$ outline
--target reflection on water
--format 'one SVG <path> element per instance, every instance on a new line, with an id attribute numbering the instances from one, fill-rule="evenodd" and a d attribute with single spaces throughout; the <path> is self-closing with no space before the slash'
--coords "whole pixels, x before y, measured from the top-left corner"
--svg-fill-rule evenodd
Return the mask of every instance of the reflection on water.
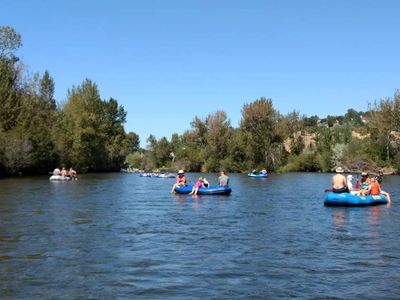
<path id="1" fill-rule="evenodd" d="M 228 196 L 192 196 L 170 194 L 173 179 L 141 178 L 134 174 L 96 174 L 83 176 L 76 182 L 51 182 L 45 177 L 0 180 L 0 296 L 7 299 L 59 299 L 116 298 L 139 299 L 168 298 L 172 299 L 191 298 L 238 299 L 301 298 L 377 299 L 400 297 L 400 244 L 398 240 L 400 225 L 400 214 L 396 199 L 400 199 L 399 176 L 385 178 L 384 188 L 393 195 L 394 205 L 358 208 L 323 207 L 323 192 L 330 182 L 330 174 L 302 174 L 273 175 L 264 181 L 241 175 L 231 175 L 232 194 Z M 207 174 L 210 184 L 216 184 L 217 174 Z M 193 183 L 200 174 L 188 174 L 188 180 Z"/>

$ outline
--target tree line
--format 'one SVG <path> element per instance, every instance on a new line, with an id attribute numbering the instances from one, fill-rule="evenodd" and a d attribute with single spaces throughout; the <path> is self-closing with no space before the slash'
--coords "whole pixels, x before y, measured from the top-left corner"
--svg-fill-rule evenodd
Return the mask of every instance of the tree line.
<path id="1" fill-rule="evenodd" d="M 158 168 L 175 169 L 182 168 L 192 171 L 214 172 L 222 169 L 232 172 L 246 172 L 253 169 L 264 169 L 277 172 L 300 171 L 325 172 L 333 170 L 339 164 L 349 171 L 376 170 L 385 166 L 391 169 L 400 167 L 400 93 L 397 91 L 392 98 L 384 99 L 371 104 L 368 111 L 364 112 L 350 109 L 342 116 L 328 116 L 324 118 L 302 116 L 296 111 L 284 115 L 274 108 L 272 100 L 263 97 L 252 102 L 244 104 L 241 111 L 242 115 L 238 129 L 233 127 L 225 111 L 217 111 L 202 119 L 196 116 L 191 123 L 191 129 L 186 130 L 182 135 L 173 134 L 169 140 L 165 137 L 158 139 L 151 134 L 147 140 L 147 147 L 128 155 L 126 165 L 141 169 L 151 169 Z"/>
<path id="2" fill-rule="evenodd" d="M 283 115 L 274 107 L 271 99 L 262 97 L 242 106 L 240 123 L 238 127 L 233 127 L 226 112 L 216 111 L 203 118 L 195 116 L 188 129 L 182 134 L 175 133 L 169 138 L 149 135 L 145 149 L 140 148 L 139 136 L 133 132 L 126 133 L 124 127 L 127 113 L 115 98 L 101 99 L 97 85 L 88 78 L 68 91 L 66 100 L 59 103 L 54 98 L 55 83 L 48 71 L 28 77 L 26 68 L 15 54 L 18 48 L 22 46 L 21 36 L 11 27 L 3 26 L 0 30 L 0 175 L 47 173 L 56 166 L 72 166 L 80 172 L 101 171 L 114 171 L 124 167 L 143 169 L 157 169 L 213 172 L 222 169 L 231 172 L 245 172 L 252 169 L 265 169 L 276 172 L 299 171 L 329 171 L 338 165 L 356 171 L 380 167 L 400 168 L 400 93 L 396 91 L 393 97 L 377 101 L 371 104 L 366 112 L 349 109 L 344 116 L 306 117 L 295 111 Z"/>
<path id="3" fill-rule="evenodd" d="M 17 49 L 22 45 L 21 36 L 12 27 L 4 26 L 0 28 L 0 175 L 29 174 L 40 174 L 46 173 L 58 166 L 73 167 L 82 172 L 119 170 L 128 154 L 137 150 L 139 145 L 139 136 L 134 133 L 126 133 L 123 126 L 126 120 L 126 113 L 123 107 L 113 98 L 106 100 L 101 99 L 97 85 L 89 79 L 84 80 L 81 85 L 75 86 L 68 91 L 67 98 L 63 103 L 57 103 L 54 97 L 55 82 L 47 70 L 41 75 L 37 73 L 28 77 L 26 68 L 15 54 Z"/>

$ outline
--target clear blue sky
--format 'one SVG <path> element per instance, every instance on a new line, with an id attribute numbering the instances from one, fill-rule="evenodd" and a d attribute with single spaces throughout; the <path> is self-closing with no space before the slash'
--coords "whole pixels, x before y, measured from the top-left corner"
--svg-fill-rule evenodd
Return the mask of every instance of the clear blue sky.
<path id="1" fill-rule="evenodd" d="M 278 0 L 251 0 L 247 1 L 221 0 L 150 0 L 144 1 L 57 0 L 1 0 L 0 25 L 12 26 L 23 37 L 23 47 L 17 52 L 31 72 L 43 72 L 47 69 L 55 80 L 57 101 L 65 100 L 68 89 L 88 78 L 97 83 L 102 99 L 115 98 L 128 111 L 126 130 L 138 133 L 143 147 L 150 133 L 159 138 L 189 129 L 191 120 L 196 116 L 203 118 L 217 110 L 226 110 L 233 126 L 239 126 L 242 105 L 264 96 L 272 99 L 275 108 L 284 114 L 294 110 L 309 116 L 342 115 L 350 108 L 366 111 L 369 102 L 393 96 L 395 90 L 400 88 L 400 1 L 394 0 Z"/>

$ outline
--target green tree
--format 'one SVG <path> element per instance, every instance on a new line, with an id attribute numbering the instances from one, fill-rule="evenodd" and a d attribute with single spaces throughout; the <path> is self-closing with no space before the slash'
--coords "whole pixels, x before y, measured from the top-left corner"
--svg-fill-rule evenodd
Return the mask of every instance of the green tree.
<path id="1" fill-rule="evenodd" d="M 157 158 L 157 167 L 167 167 L 171 165 L 171 161 L 172 159 L 170 155 L 172 148 L 169 142 L 166 137 L 162 137 L 157 143 L 156 160 Z"/>
<path id="2" fill-rule="evenodd" d="M 128 153 L 134 153 L 140 150 L 140 140 L 139 135 L 133 132 L 129 132 L 126 137 L 126 139 L 128 146 Z"/>
<path id="3" fill-rule="evenodd" d="M 126 113 L 123 107 L 118 105 L 118 103 L 115 99 L 111 98 L 107 101 L 101 101 L 102 111 L 100 118 L 99 133 L 100 134 L 105 146 L 107 158 L 107 163 L 104 167 L 105 169 L 118 170 L 124 161 L 129 152 L 130 145 L 123 126 L 126 120 Z"/>
<path id="4" fill-rule="evenodd" d="M 129 167 L 134 168 L 140 169 L 145 168 L 145 166 L 143 162 L 143 154 L 139 152 L 132 152 L 134 153 L 129 153 L 127 157 L 126 158 L 125 162 Z"/>
<path id="5" fill-rule="evenodd" d="M 21 111 L 21 94 L 19 86 L 19 72 L 14 62 L 6 58 L 0 57 L 0 130 L 7 131 L 11 129 L 16 126 L 19 115 Z"/>
<path id="6" fill-rule="evenodd" d="M 385 99 L 387 100 L 382 100 L 372 108 L 370 109 L 369 114 L 368 123 L 367 127 L 371 135 L 371 138 L 373 142 L 383 146 L 381 158 L 385 158 L 388 162 L 391 157 L 391 133 L 395 127 L 395 113 L 394 102 L 389 99 Z"/>
<path id="7" fill-rule="evenodd" d="M 12 28 L 8 26 L 0 26 L 0 130 L 6 131 L 11 129 L 16 126 L 16 122 L 21 109 L 20 75 L 21 71 L 17 63 L 18 59 L 15 55 L 16 50 L 22 45 L 20 33 L 18 33 Z"/>
<path id="8" fill-rule="evenodd" d="M 305 117 L 304 120 L 304 126 L 314 128 L 312 127 L 317 127 L 318 123 L 319 119 L 320 120 L 318 116 L 315 115 L 310 117 Z"/>
<path id="9" fill-rule="evenodd" d="M 241 129 L 244 131 L 248 146 L 246 151 L 249 155 L 249 159 L 252 160 L 255 166 L 262 165 L 266 165 L 267 169 L 273 170 L 277 167 L 275 159 L 275 148 L 271 146 L 275 141 L 276 136 L 274 131 L 279 115 L 278 113 L 273 107 L 271 99 L 267 99 L 263 97 L 249 104 L 244 104 L 242 111 L 242 117 L 240 125 Z"/>
<path id="10" fill-rule="evenodd" d="M 241 129 L 237 128 L 232 129 L 231 136 L 228 142 L 228 152 L 227 156 L 221 163 L 221 167 L 227 171 L 239 171 L 237 172 L 247 171 L 253 167 L 254 165 L 253 161 L 248 160 L 248 156 L 246 152 L 247 146 L 246 144 L 247 142 L 245 134 Z"/>
<path id="11" fill-rule="evenodd" d="M 0 26 L 0 58 L 15 58 L 14 54 L 16 50 L 22 46 L 22 39 L 20 34 L 15 31 L 16 30 L 11 27 L 7 26 Z"/>
<path id="12" fill-rule="evenodd" d="M 55 152 L 53 133 L 53 127 L 57 120 L 57 112 L 53 95 L 54 89 L 54 82 L 47 71 L 46 71 L 43 77 L 35 76 L 29 88 L 26 88 L 22 97 L 22 106 L 18 121 L 18 126 L 22 128 L 32 145 L 31 155 L 33 160 L 33 170 L 30 172 L 41 173 L 47 173 L 49 169 L 52 169 L 58 158 Z"/>
<path id="13" fill-rule="evenodd" d="M 197 115 L 191 123 L 192 131 L 194 134 L 195 139 L 196 137 L 196 144 L 201 147 L 205 147 L 206 146 L 206 142 L 207 126 L 206 122 L 197 117 Z"/>
<path id="14" fill-rule="evenodd" d="M 77 168 L 83 171 L 94 170 L 104 170 L 108 160 L 103 132 L 100 130 L 102 118 L 102 102 L 98 90 L 97 85 L 87 79 L 80 86 L 72 88 L 68 93 L 67 101 L 63 106 L 59 124 L 57 138 L 58 136 L 57 145 L 62 163 L 66 165 L 73 165 Z"/>
<path id="15" fill-rule="evenodd" d="M 357 112 L 357 111 L 351 108 L 352 109 L 348 109 L 343 119 L 345 123 L 349 124 L 356 127 L 359 127 L 363 125 L 362 118 L 361 119 L 362 114 L 361 112 Z"/>
<path id="16" fill-rule="evenodd" d="M 206 159 L 205 170 L 208 171 L 217 171 L 221 166 L 221 161 L 225 159 L 227 155 L 228 150 L 228 146 L 229 140 L 231 136 L 231 128 L 230 121 L 227 115 L 224 111 L 218 111 L 214 113 L 207 116 L 205 123 L 207 131 L 206 132 L 206 142 L 205 161 Z"/>
<path id="17" fill-rule="evenodd" d="M 46 108 L 50 110 L 55 110 L 56 108 L 56 102 L 54 98 L 55 84 L 54 80 L 50 75 L 48 71 L 46 70 L 43 76 L 40 81 L 40 86 L 39 93 L 41 100 L 41 102 L 47 106 Z"/>
<path id="18" fill-rule="evenodd" d="M 34 165 L 34 160 L 32 156 L 32 152 L 33 146 L 29 139 L 27 135 L 22 129 L 15 128 L 4 134 L 2 141 L 0 153 L 3 155 L 0 158 L 1 164 L 3 165 L 0 169 L 4 169 L 7 174 L 23 174 L 23 171 L 27 169 L 32 169 Z"/>
<path id="19" fill-rule="evenodd" d="M 316 148 L 318 156 L 319 165 L 323 166 L 324 170 L 322 171 L 326 171 L 330 170 L 333 166 L 332 157 L 333 153 L 332 148 L 334 144 L 333 141 L 332 130 L 329 128 L 322 127 L 317 131 L 316 140 Z"/>
<path id="20" fill-rule="evenodd" d="M 201 171 L 202 167 L 204 164 L 204 156 L 205 146 L 200 146 L 203 142 L 201 138 L 199 138 L 199 132 L 195 130 L 186 130 L 182 136 L 182 150 L 180 154 L 180 167 L 181 167 L 187 170 L 196 171 Z"/>

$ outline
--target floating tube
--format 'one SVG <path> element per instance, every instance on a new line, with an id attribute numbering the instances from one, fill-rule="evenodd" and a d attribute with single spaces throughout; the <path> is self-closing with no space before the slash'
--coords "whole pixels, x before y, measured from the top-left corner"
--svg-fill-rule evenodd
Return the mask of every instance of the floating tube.
<path id="1" fill-rule="evenodd" d="M 156 178 L 175 178 L 177 177 L 173 174 L 158 174 L 152 177 Z"/>
<path id="2" fill-rule="evenodd" d="M 228 186 L 210 186 L 206 188 L 200 187 L 197 194 L 200 195 L 229 195 L 232 191 L 230 187 Z M 193 185 L 187 185 L 185 186 L 179 186 L 175 188 L 176 193 L 181 194 L 188 194 L 192 191 L 193 187 Z"/>
<path id="3" fill-rule="evenodd" d="M 152 174 L 150 173 L 141 173 L 140 172 L 139 177 L 152 177 Z"/>
<path id="4" fill-rule="evenodd" d="M 376 205 L 387 204 L 388 200 L 383 194 L 377 195 L 369 195 L 365 196 L 355 195 L 348 193 L 336 193 L 330 192 L 325 194 L 324 205 L 327 206 L 371 206 Z"/>
<path id="5" fill-rule="evenodd" d="M 175 178 L 177 177 L 173 174 L 166 174 L 150 173 L 144 173 L 142 174 L 143 173 L 139 174 L 140 177 L 144 177 L 157 178 Z"/>
<path id="6" fill-rule="evenodd" d="M 247 177 L 262 178 L 266 178 L 268 177 L 268 173 L 257 173 L 259 174 L 251 173 L 251 172 L 247 174 L 249 176 Z"/>
<path id="7" fill-rule="evenodd" d="M 50 176 L 49 180 L 52 181 L 68 181 L 72 179 L 70 176 L 55 175 L 51 175 L 53 176 Z"/>

